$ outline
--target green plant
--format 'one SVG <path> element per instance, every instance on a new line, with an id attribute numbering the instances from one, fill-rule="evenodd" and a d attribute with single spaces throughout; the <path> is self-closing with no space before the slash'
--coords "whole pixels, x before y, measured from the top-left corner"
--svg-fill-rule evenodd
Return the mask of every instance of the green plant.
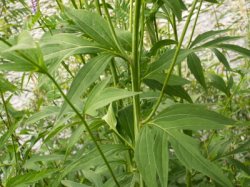
<path id="1" fill-rule="evenodd" d="M 225 36 L 230 29 L 209 31 L 194 37 L 195 27 L 201 11 L 202 3 L 219 3 L 215 0 L 194 0 L 189 6 L 181 0 L 160 0 L 145 1 L 141 0 L 129 1 L 119 0 L 114 3 L 104 1 L 70 1 L 74 8 L 69 8 L 58 0 L 57 3 L 61 14 L 51 25 L 43 24 L 45 19 L 42 15 L 37 18 L 46 32 L 40 41 L 35 41 L 27 31 L 23 31 L 16 37 L 2 37 L 0 44 L 0 55 L 2 59 L 0 69 L 4 73 L 11 71 L 24 72 L 36 77 L 39 84 L 39 90 L 46 94 L 46 100 L 39 100 L 44 107 L 35 111 L 26 112 L 29 117 L 17 115 L 4 94 L 8 92 L 14 94 L 18 88 L 1 76 L 0 83 L 2 106 L 4 112 L 1 116 L 5 131 L 0 139 L 0 146 L 4 148 L 4 152 L 10 154 L 0 157 L 5 161 L 1 167 L 3 186 L 16 186 L 37 184 L 39 186 L 148 186 L 233 186 L 245 184 L 249 181 L 244 175 L 239 180 L 236 175 L 240 172 L 249 173 L 244 162 L 248 158 L 249 140 L 243 139 L 248 135 L 243 131 L 249 129 L 249 123 L 228 117 L 213 111 L 205 105 L 210 103 L 202 100 L 202 97 L 218 96 L 221 92 L 226 99 L 223 114 L 233 113 L 233 100 L 246 80 L 244 70 L 231 68 L 224 51 L 232 51 L 245 57 L 248 64 L 250 55 L 250 50 L 227 42 L 236 40 L 241 37 Z M 205 71 L 200 56 L 201 51 L 211 50 L 225 69 L 226 79 L 212 72 L 212 67 Z M 201 102 L 193 100 L 190 83 L 186 76 L 185 67 L 201 87 Z M 17 127 L 27 132 L 34 130 L 38 132 L 25 144 L 20 144 L 17 133 Z M 183 20 L 182 11 L 188 12 L 182 32 L 177 30 L 177 22 Z M 157 23 L 160 19 L 165 21 L 168 34 L 160 33 Z M 43 143 L 37 154 L 32 149 L 39 140 Z M 187 35 L 191 20 L 196 14 L 191 34 Z M 234 82 L 236 75 L 241 77 L 238 87 Z M 67 132 L 68 138 L 60 138 L 60 133 Z M 242 159 L 237 159 L 233 155 L 240 155 Z M 66 61 L 73 56 L 73 61 Z M 52 97 L 48 92 L 52 90 Z M 208 76 L 210 81 L 205 80 Z"/>

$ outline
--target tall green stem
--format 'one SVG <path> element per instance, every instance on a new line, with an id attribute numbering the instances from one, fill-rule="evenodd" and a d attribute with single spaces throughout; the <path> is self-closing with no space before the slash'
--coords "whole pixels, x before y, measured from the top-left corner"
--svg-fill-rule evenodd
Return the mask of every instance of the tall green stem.
<path id="1" fill-rule="evenodd" d="M 9 115 L 8 109 L 7 108 L 7 104 L 4 98 L 3 92 L 1 91 L 0 90 L 1 99 L 3 103 L 4 108 L 7 120 L 8 126 L 6 123 L 7 130 L 8 128 L 8 131 L 11 126 L 11 119 Z M 16 164 L 16 168 L 18 165 L 18 156 L 16 150 L 16 148 L 14 140 L 14 135 L 11 135 L 11 138 L 13 147 L 14 155 Z M 17 168 L 16 171 L 18 170 Z"/>
<path id="2" fill-rule="evenodd" d="M 84 118 L 71 102 L 68 98 L 64 93 L 59 85 L 53 77 L 47 72 L 45 74 L 48 76 L 55 85 L 63 97 L 64 99 L 69 105 L 72 109 L 77 115 L 80 119 L 84 125 L 86 129 L 94 143 L 101 156 L 109 170 L 111 175 L 117 186 L 120 186 L 115 176 L 109 163 L 99 145 L 95 139 L 95 138 L 92 132 Z"/>
<path id="3" fill-rule="evenodd" d="M 196 16 L 194 23 L 194 25 L 192 29 L 192 31 L 190 36 L 189 41 L 187 46 L 189 47 L 192 41 L 192 40 L 194 33 L 196 27 L 200 12 L 203 0 L 200 0 L 200 2 Z"/>
<path id="4" fill-rule="evenodd" d="M 148 122 L 153 116 L 157 110 L 159 106 L 164 95 L 164 93 L 166 89 L 168 83 L 170 79 L 172 73 L 174 69 L 175 64 L 176 64 L 179 53 L 184 39 L 186 33 L 189 25 L 190 23 L 191 18 L 195 9 L 196 5 L 198 1 L 199 0 L 194 0 L 192 4 L 190 12 L 188 16 L 182 33 L 177 47 L 174 54 L 173 60 L 171 64 L 169 69 L 168 70 L 167 75 L 164 82 L 160 95 L 153 109 L 149 115 L 143 122 L 144 123 Z"/>
<path id="5" fill-rule="evenodd" d="M 114 27 L 112 23 L 110 15 L 107 8 L 105 0 L 102 0 L 103 5 L 104 9 L 105 15 L 108 21 L 109 27 L 111 31 L 112 36 L 115 42 L 116 46 L 121 54 L 125 56 L 126 56 L 126 55 L 121 45 L 120 44 L 120 43 L 116 34 L 115 31 Z"/>
<path id="6" fill-rule="evenodd" d="M 132 54 L 131 71 L 132 87 L 132 91 L 137 92 L 140 90 L 140 83 L 139 85 L 140 79 L 140 71 L 139 73 L 140 67 L 140 62 L 139 49 L 140 45 L 139 43 L 140 35 L 139 31 L 140 23 L 141 1 L 142 0 L 136 0 L 135 3 L 134 12 L 134 16 L 132 32 Z M 139 95 L 137 95 L 133 97 L 133 109 L 134 123 L 134 127 L 135 143 L 138 136 L 139 127 L 140 117 L 140 100 Z"/>

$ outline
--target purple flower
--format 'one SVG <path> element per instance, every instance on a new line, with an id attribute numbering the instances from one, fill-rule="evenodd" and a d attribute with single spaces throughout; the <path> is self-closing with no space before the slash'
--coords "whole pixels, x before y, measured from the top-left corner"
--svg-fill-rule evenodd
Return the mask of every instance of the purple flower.
<path id="1" fill-rule="evenodd" d="M 34 15 L 37 11 L 37 9 L 38 1 L 36 0 L 31 0 L 32 4 L 32 12 Z"/>

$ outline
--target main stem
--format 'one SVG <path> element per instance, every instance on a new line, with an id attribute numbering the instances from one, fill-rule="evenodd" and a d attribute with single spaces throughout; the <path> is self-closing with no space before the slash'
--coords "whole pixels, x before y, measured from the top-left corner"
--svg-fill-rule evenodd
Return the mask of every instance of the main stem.
<path id="1" fill-rule="evenodd" d="M 167 75 L 164 82 L 160 95 L 153 109 L 149 115 L 143 122 L 144 123 L 148 122 L 153 116 L 157 110 L 161 102 L 168 83 L 170 79 L 172 73 L 174 69 L 175 64 L 176 64 L 179 53 L 184 39 L 186 33 L 192 16 L 195 9 L 196 5 L 198 1 L 199 0 L 194 0 L 193 4 L 192 4 L 190 12 L 188 16 L 182 33 L 174 55 L 173 60 L 167 73 Z"/>
<path id="2" fill-rule="evenodd" d="M 84 125 L 86 129 L 94 143 L 101 156 L 109 170 L 112 177 L 118 187 L 120 186 L 115 176 L 113 171 L 104 154 L 99 145 L 95 139 L 95 138 L 88 125 L 84 118 L 75 107 L 64 93 L 59 85 L 53 77 L 47 72 L 48 73 L 45 73 L 51 80 L 55 85 L 63 97 L 64 99 L 69 105 L 77 115 L 80 119 Z"/>
<path id="3" fill-rule="evenodd" d="M 139 73 L 140 67 L 140 66 L 139 45 L 139 36 L 140 18 L 141 4 L 141 0 L 135 0 L 134 15 L 133 25 L 132 32 L 132 57 L 131 68 L 132 90 L 133 92 L 137 92 L 140 91 L 140 71 Z M 134 142 L 136 142 L 138 135 L 139 131 L 140 113 L 140 100 L 139 95 L 137 95 L 133 97 L 133 106 L 134 126 Z"/>
<path id="4" fill-rule="evenodd" d="M 7 104 L 4 98 L 3 92 L 1 90 L 0 93 L 3 104 L 6 116 L 8 125 L 6 123 L 7 130 L 9 130 L 11 126 L 11 121 L 7 107 Z M 16 165 L 16 173 L 18 170 L 18 156 L 16 150 L 16 148 L 14 140 L 14 136 L 12 133 L 11 137 L 13 148 L 14 154 Z"/>

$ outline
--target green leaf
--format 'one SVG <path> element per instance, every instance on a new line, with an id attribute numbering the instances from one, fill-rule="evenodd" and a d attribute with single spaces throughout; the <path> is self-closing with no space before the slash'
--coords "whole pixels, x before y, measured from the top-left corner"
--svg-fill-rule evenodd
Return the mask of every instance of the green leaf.
<path id="1" fill-rule="evenodd" d="M 112 34 L 109 28 L 109 26 L 106 20 L 96 13 L 90 12 L 85 10 L 65 8 L 65 12 L 66 14 L 80 29 L 83 32 L 89 37 L 99 43 L 114 49 L 118 49 L 113 39 Z"/>
<path id="2" fill-rule="evenodd" d="M 146 185 L 150 187 L 158 187 L 156 180 L 156 172 L 157 172 L 156 168 L 156 164 L 154 154 L 154 135 L 155 133 L 151 127 L 145 126 L 141 131 L 135 147 L 135 161 L 144 181 L 145 181 Z"/>
<path id="3" fill-rule="evenodd" d="M 167 5 L 165 6 L 169 7 L 176 16 L 180 22 L 182 19 L 182 12 L 183 8 L 185 10 L 183 6 L 184 4 L 185 3 L 178 1 L 180 0 L 163 0 L 163 2 Z"/>
<path id="4" fill-rule="evenodd" d="M 131 32 L 128 31 L 116 30 L 116 33 L 119 41 L 122 47 L 126 50 L 130 52 L 132 52 L 132 37 Z"/>
<path id="5" fill-rule="evenodd" d="M 168 134 L 160 130 L 158 130 L 156 134 L 154 145 L 154 154 L 156 165 L 157 174 L 158 174 L 160 182 L 162 187 L 167 187 L 168 185 L 168 177 L 169 159 L 168 140 Z"/>
<path id="6" fill-rule="evenodd" d="M 220 3 L 216 0 L 204 0 L 204 1 L 212 3 Z"/>
<path id="7" fill-rule="evenodd" d="M 110 104 L 106 115 L 102 117 L 104 118 L 102 118 L 110 127 L 110 129 L 112 129 L 116 130 L 117 121 L 115 115 L 114 111 L 113 110 L 112 104 Z"/>
<path id="8" fill-rule="evenodd" d="M 134 126 L 133 113 L 133 109 L 132 105 L 130 105 L 118 111 L 117 122 L 118 122 L 117 127 L 118 132 L 122 134 L 125 137 L 129 137 L 131 141 L 132 140 L 134 139 Z"/>
<path id="9" fill-rule="evenodd" d="M 207 88 L 204 75 L 202 65 L 201 67 L 201 62 L 198 56 L 194 53 L 193 53 L 189 55 L 188 54 L 187 60 L 188 68 L 189 68 L 191 72 L 199 83 L 200 83 L 205 90 L 207 89 Z"/>
<path id="10" fill-rule="evenodd" d="M 30 32 L 25 31 L 21 32 L 18 36 L 17 40 L 17 44 L 15 45 L 14 45 L 3 52 L 9 52 L 18 50 L 33 49 L 31 48 L 35 49 L 36 47 L 36 45 L 33 39 L 29 33 Z"/>
<path id="11" fill-rule="evenodd" d="M 102 179 L 101 175 L 91 170 L 83 170 L 83 173 L 86 178 L 87 179 L 92 182 L 92 184 L 96 187 L 103 187 L 104 185 L 102 181 Z"/>
<path id="12" fill-rule="evenodd" d="M 9 179 L 7 182 L 6 187 L 16 187 L 20 186 L 25 185 L 27 186 L 31 184 L 35 184 L 38 181 L 46 177 L 50 176 L 58 170 L 56 169 L 46 169 L 48 170 L 36 171 L 29 172 L 23 175 L 18 175 L 14 177 Z"/>
<path id="13" fill-rule="evenodd" d="M 76 158 L 66 165 L 61 174 L 59 179 L 61 179 L 59 181 L 65 176 L 70 173 L 78 170 L 96 167 L 104 164 L 104 162 L 101 156 L 100 155 L 99 150 L 98 152 L 96 148 L 81 156 L 77 156 Z M 128 147 L 124 146 L 126 145 L 116 144 L 104 144 L 106 145 L 101 145 L 101 148 L 106 158 L 111 162 L 111 161 L 115 162 L 118 158 L 117 154 L 121 153 L 124 151 L 128 150 Z"/>
<path id="14" fill-rule="evenodd" d="M 226 59 L 225 55 L 215 48 L 213 49 L 212 50 L 218 59 L 227 69 L 228 70 L 229 70 L 230 72 L 231 68 L 228 61 L 227 62 L 227 57 Z"/>
<path id="15" fill-rule="evenodd" d="M 208 110 L 203 106 L 191 104 L 177 104 L 169 107 L 164 110 L 157 115 L 155 119 L 151 122 L 149 123 L 155 124 L 165 129 L 186 129 L 191 130 L 212 129 L 221 129 L 228 125 L 232 125 L 235 123 L 234 120 L 229 119 L 215 112 Z"/>
<path id="16" fill-rule="evenodd" d="M 166 40 L 161 40 L 155 43 L 151 49 L 150 50 L 149 52 L 151 57 L 152 56 L 155 55 L 159 49 L 163 47 L 169 45 L 176 44 L 178 43 L 174 40 L 168 39 L 164 39 Z"/>
<path id="17" fill-rule="evenodd" d="M 182 86 L 186 84 L 189 84 L 190 82 L 190 81 L 182 77 L 172 74 L 170 77 L 168 85 L 171 86 Z M 158 72 L 158 73 L 151 74 L 149 75 L 145 78 L 143 79 L 151 79 L 156 80 L 161 83 L 163 83 L 167 75 L 166 73 L 162 73 Z"/>
<path id="18" fill-rule="evenodd" d="M 91 54 L 96 53 L 107 50 L 105 47 L 93 41 L 90 41 L 82 37 L 75 34 L 67 33 L 59 33 L 61 34 L 57 34 L 50 36 L 44 37 L 41 42 L 42 50 L 44 54 L 44 58 L 46 62 L 50 68 L 50 72 L 53 72 L 57 67 L 62 60 L 70 56 L 78 54 Z"/>
<path id="19" fill-rule="evenodd" d="M 225 176 L 224 175 L 222 170 L 215 164 L 204 158 L 199 151 L 198 142 L 194 139 L 186 135 L 181 133 L 176 130 L 169 130 L 167 131 L 170 137 L 170 142 L 174 150 L 177 157 L 186 168 L 196 170 L 208 176 L 223 186 L 231 187 L 233 186 L 229 179 Z"/>
<path id="20" fill-rule="evenodd" d="M 147 71 L 144 75 L 144 77 L 146 77 L 152 74 L 159 73 L 159 72 L 169 68 L 172 62 L 174 55 L 176 49 L 172 49 L 167 51 L 155 62 L 151 63 Z M 181 49 L 179 54 L 177 60 L 176 64 L 180 64 L 181 62 L 185 60 L 185 59 L 189 54 L 193 52 L 193 50 L 191 49 Z"/>
<path id="21" fill-rule="evenodd" d="M 176 96 L 186 100 L 191 103 L 192 103 L 192 99 L 191 98 L 184 88 L 181 86 L 176 85 L 170 86 L 170 85 L 165 88 L 164 93 L 171 96 Z M 164 79 L 163 81 L 161 80 L 148 79 L 144 79 L 143 82 L 152 89 L 155 90 L 161 90 L 163 85 L 163 83 Z M 151 77 L 154 78 L 158 78 L 156 77 Z M 158 82 L 160 81 L 162 81 L 162 82 Z"/>
<path id="22" fill-rule="evenodd" d="M 99 86 L 96 87 L 90 94 L 86 102 L 84 110 L 86 113 L 90 114 L 95 111 L 95 110 L 105 106 L 113 102 L 114 101 L 129 97 L 139 94 L 134 92 L 128 91 L 124 89 L 112 88 L 113 87 L 102 89 L 104 90 L 99 90 Z M 93 97 L 92 95 L 93 93 Z"/>
<path id="23" fill-rule="evenodd" d="M 69 180 L 62 180 L 61 183 L 66 187 L 91 187 L 89 185 L 77 183 Z"/>
<path id="24" fill-rule="evenodd" d="M 43 107 L 40 112 L 37 112 L 27 119 L 25 123 L 27 124 L 31 124 L 36 122 L 40 120 L 49 116 L 55 115 L 59 113 L 60 109 L 59 107 L 53 106 L 45 106 L 47 107 Z"/>
<path id="25" fill-rule="evenodd" d="M 215 46 L 223 42 L 236 40 L 242 38 L 238 36 L 223 36 L 225 37 L 220 37 L 205 43 L 200 46 L 196 47 L 197 48 L 207 48 Z"/>
<path id="26" fill-rule="evenodd" d="M 17 87 L 10 82 L 8 80 L 4 79 L 2 75 L 0 75 L 0 92 L 7 92 L 5 91 L 15 92 L 17 89 Z"/>
<path id="27" fill-rule="evenodd" d="M 6 146 L 6 144 L 9 139 L 18 127 L 19 125 L 19 123 L 16 123 L 10 127 L 7 132 L 3 133 L 3 135 L 1 135 L 0 140 L 0 149 L 5 146 Z"/>
<path id="28" fill-rule="evenodd" d="M 210 31 L 209 31 L 201 34 L 197 36 L 191 44 L 190 47 L 191 48 L 197 44 L 207 40 L 208 39 L 218 34 L 223 33 L 229 31 L 228 29 L 224 30 Z"/>
<path id="29" fill-rule="evenodd" d="M 216 45 L 216 47 L 229 50 L 233 51 L 247 57 L 250 57 L 250 50 L 239 46 L 238 45 L 228 44 L 218 44 L 220 45 Z"/>
<path id="30" fill-rule="evenodd" d="M 68 142 L 67 147 L 66 154 L 69 154 L 70 151 L 73 146 L 76 146 L 74 145 L 78 142 L 82 135 L 84 130 L 85 130 L 85 129 L 84 125 L 81 125 L 77 127 L 70 137 Z"/>
<path id="31" fill-rule="evenodd" d="M 1 43 L 0 41 L 0 48 L 5 48 L 5 50 L 1 51 L 0 50 L 0 55 L 5 59 L 9 60 L 11 62 L 7 62 L 0 64 L 0 70 L 13 71 L 35 71 L 43 73 L 47 71 L 47 68 L 44 62 L 42 52 L 38 44 L 34 43 L 33 45 L 33 41 L 32 37 L 27 33 L 23 34 L 22 32 L 19 36 L 18 43 L 11 43 L 9 44 L 13 46 L 10 46 L 5 43 Z M 30 45 L 26 43 L 24 42 L 28 42 L 32 43 Z M 24 37 L 23 39 L 21 38 Z"/>
<path id="32" fill-rule="evenodd" d="M 68 99 L 74 104 L 78 103 L 81 95 L 83 94 L 92 83 L 96 81 L 101 74 L 103 72 L 110 61 L 112 57 L 113 56 L 111 56 L 107 54 L 102 54 L 92 59 L 82 67 L 74 79 L 67 95 Z M 66 113 L 69 108 L 68 104 L 65 101 L 64 103 L 59 114 L 59 118 L 64 114 Z"/>
<path id="33" fill-rule="evenodd" d="M 215 74 L 209 74 L 209 75 L 212 85 L 213 86 L 224 93 L 228 96 L 230 96 L 230 89 L 229 91 L 225 82 L 222 77 L 219 76 Z"/>
<path id="34" fill-rule="evenodd" d="M 32 65 L 33 64 L 26 63 L 20 64 L 22 63 L 3 63 L 5 64 L 0 64 L 0 70 L 5 71 L 9 71 L 24 72 L 33 72 L 38 71 L 38 68 Z"/>

